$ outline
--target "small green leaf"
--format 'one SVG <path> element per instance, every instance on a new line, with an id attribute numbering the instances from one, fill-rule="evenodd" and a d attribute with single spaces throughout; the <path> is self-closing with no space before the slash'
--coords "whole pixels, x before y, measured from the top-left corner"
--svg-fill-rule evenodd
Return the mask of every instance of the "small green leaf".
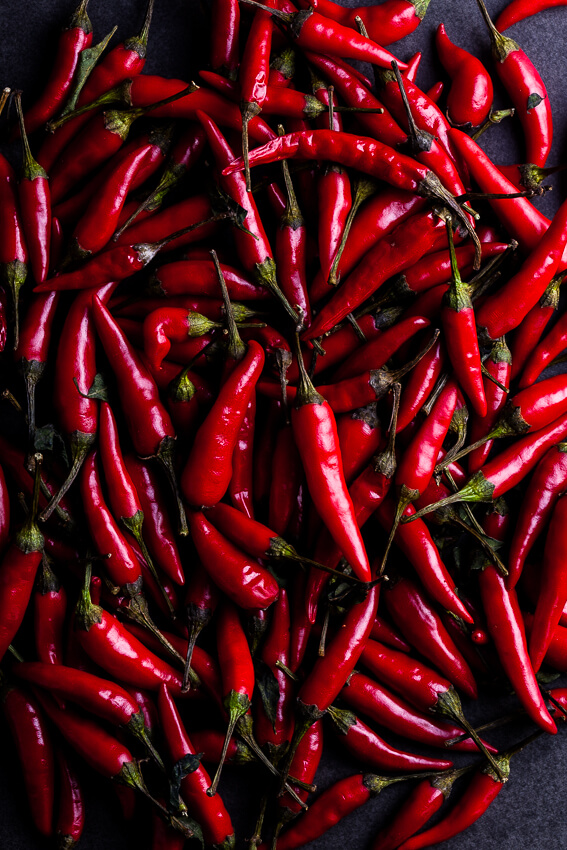
<path id="1" fill-rule="evenodd" d="M 537 93 L 533 93 L 528 96 L 527 102 L 527 110 L 528 112 L 532 109 L 537 107 L 545 98 Z"/>

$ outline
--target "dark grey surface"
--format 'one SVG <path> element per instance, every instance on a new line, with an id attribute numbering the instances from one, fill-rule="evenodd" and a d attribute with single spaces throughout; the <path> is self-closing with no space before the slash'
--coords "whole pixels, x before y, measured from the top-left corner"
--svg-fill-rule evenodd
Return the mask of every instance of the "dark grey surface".
<path id="1" fill-rule="evenodd" d="M 556 738 L 543 737 L 513 761 L 511 780 L 485 816 L 471 830 L 443 845 L 449 850 L 527 850 L 531 848 L 567 847 L 567 816 L 565 812 L 565 782 L 567 778 L 567 730 L 561 727 Z M 2 38 L 0 42 L 0 84 L 24 89 L 28 104 L 41 88 L 44 70 L 52 58 L 54 40 L 62 23 L 75 5 L 75 0 L 34 0 L 25 4 L 4 2 L 0 5 Z M 205 62 L 207 45 L 203 33 L 203 15 L 197 3 L 184 0 L 157 0 L 146 71 L 190 79 Z M 537 66 L 547 86 L 554 112 L 555 140 L 549 164 L 557 164 L 564 158 L 567 124 L 566 78 L 564 52 L 567 9 L 557 9 L 541 14 L 511 29 L 508 34 L 518 40 Z M 475 52 L 490 66 L 488 39 L 475 0 L 433 0 L 424 22 L 415 34 L 391 49 L 404 60 L 419 49 L 425 53 L 417 83 L 426 90 L 443 73 L 434 57 L 433 38 L 437 23 L 445 22 L 449 36 L 461 46 Z M 141 825 L 137 828 L 123 825 L 113 792 L 104 781 L 88 780 L 88 805 L 86 833 L 80 845 L 87 850 L 142 850 L 150 845 L 143 804 L 139 807 Z M 34 832 L 22 796 L 22 781 L 4 732 L 0 765 L 0 845 L 3 850 L 31 850 L 47 846 Z M 371 838 L 406 791 L 398 786 L 367 805 L 359 814 L 343 821 L 335 830 L 310 846 L 314 850 L 369 848 Z M 253 771 L 228 772 L 220 788 L 242 837 L 250 835 L 259 795 Z M 143 0 L 92 0 L 90 12 L 97 41 L 118 22 L 119 30 L 114 42 L 138 30 L 143 14 Z M 519 124 L 509 121 L 487 133 L 482 144 L 495 161 L 511 163 L 522 159 Z M 356 771 L 354 763 L 344 760 L 332 745 L 317 779 L 322 790 L 336 779 Z M 478 704 L 465 707 L 470 718 L 477 721 L 497 716 L 515 704 L 513 699 L 495 699 L 483 693 Z M 537 203 L 550 216 L 566 194 L 566 177 L 551 178 L 555 190 Z M 531 727 L 516 726 L 509 739 L 503 732 L 487 736 L 499 746 L 522 737 Z M 488 1 L 487 6 L 494 17 L 506 6 L 503 0 Z M 496 106 L 508 105 L 502 89 L 496 84 Z"/>

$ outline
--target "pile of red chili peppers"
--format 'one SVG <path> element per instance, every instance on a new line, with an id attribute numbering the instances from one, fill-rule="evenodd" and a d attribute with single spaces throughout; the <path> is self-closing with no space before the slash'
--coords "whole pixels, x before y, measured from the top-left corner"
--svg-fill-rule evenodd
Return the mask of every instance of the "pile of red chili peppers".
<path id="1" fill-rule="evenodd" d="M 174 850 L 189 846 L 286 850 L 308 845 L 393 783 L 413 782 L 399 811 L 381 803 L 372 850 L 417 850 L 452 838 L 480 818 L 508 780 L 512 755 L 567 717 L 567 688 L 542 686 L 552 671 L 567 672 L 567 374 L 546 369 L 566 356 L 567 325 L 559 291 L 567 270 L 567 200 L 550 222 L 537 208 L 552 146 L 552 115 L 545 85 L 525 51 L 503 31 L 534 12 L 566 3 L 513 0 L 494 25 L 482 0 L 468 0 L 485 22 L 494 60 L 490 69 L 455 43 L 450 20 L 438 26 L 435 48 L 448 78 L 425 93 L 416 84 L 420 53 L 403 63 L 387 49 L 419 26 L 430 0 L 394 0 L 347 10 L 332 0 L 212 0 L 209 65 L 194 82 L 143 74 L 151 34 L 152 0 L 138 33 L 115 45 L 111 33 L 96 45 L 84 0 L 61 33 L 55 61 L 37 101 L 6 89 L 0 101 L 13 163 L 0 153 L 0 335 L 3 413 L 0 434 L 0 700 L 17 751 L 35 830 L 66 849 L 79 843 L 86 816 L 82 776 L 89 770 L 112 782 L 127 821 L 145 797 L 146 847 Z M 532 734 L 501 752 L 466 720 L 460 701 L 513 692 L 516 714 L 493 721 L 532 723 Z M 257 766 L 256 824 L 238 837 L 223 799 L 223 764 Z M 494 165 L 480 145 L 506 113 L 522 135 L 523 163 Z M 339 740 L 352 773 L 328 788 L 316 788 L 324 740 Z M 507 111 L 493 109 L 493 74 L 508 97 Z M 459 779 L 459 800 L 444 803 Z"/>

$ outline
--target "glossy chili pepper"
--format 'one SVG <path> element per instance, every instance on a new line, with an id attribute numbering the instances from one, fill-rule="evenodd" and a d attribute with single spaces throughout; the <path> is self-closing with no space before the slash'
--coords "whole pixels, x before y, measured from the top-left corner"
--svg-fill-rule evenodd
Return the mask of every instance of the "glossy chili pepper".
<path id="1" fill-rule="evenodd" d="M 370 635 L 371 638 L 399 651 L 408 653 L 411 652 L 411 647 L 392 626 L 383 617 L 378 615 L 372 628 Z"/>
<path id="2" fill-rule="evenodd" d="M 418 645 L 420 653 L 429 660 L 458 688 L 473 699 L 477 696 L 477 689 L 473 674 L 444 627 L 441 619 L 423 591 L 414 582 L 404 578 L 389 586 L 385 598 L 387 609 L 395 624 L 402 634 L 413 646 Z M 467 613 L 466 622 L 472 622 L 472 617 Z"/>
<path id="3" fill-rule="evenodd" d="M 172 342 L 183 342 L 189 337 L 200 336 L 207 333 L 214 328 L 220 327 L 219 323 L 213 322 L 201 314 L 179 307 L 173 307 L 168 304 L 150 312 L 145 317 L 143 326 L 144 342 L 144 352 L 153 371 L 159 370 L 162 361 L 168 356 Z"/>
<path id="4" fill-rule="evenodd" d="M 28 251 L 25 242 L 23 225 L 17 197 L 17 183 L 14 171 L 5 156 L 0 156 L 0 205 L 3 211 L 3 219 L 5 223 L 3 229 L 3 237 L 0 241 L 0 271 L 3 283 L 10 292 L 13 307 L 14 319 L 14 348 L 18 346 L 19 328 L 19 293 L 27 275 Z"/>
<path id="5" fill-rule="evenodd" d="M 483 378 L 487 407 L 487 415 L 481 418 L 477 415 L 472 417 L 469 437 L 470 443 L 475 443 L 492 430 L 506 402 L 507 394 L 501 387 L 509 387 L 513 362 L 510 352 L 503 337 L 494 343 L 489 356 L 484 362 L 484 366 L 492 376 L 499 382 L 500 386 L 486 376 Z M 468 464 L 469 473 L 473 473 L 479 470 L 487 460 L 493 445 L 493 441 L 489 440 L 482 446 L 470 453 Z"/>
<path id="6" fill-rule="evenodd" d="M 46 279 L 49 267 L 49 258 L 51 234 L 51 197 L 48 174 L 32 156 L 25 129 L 21 106 L 21 98 L 17 93 L 16 100 L 23 146 L 23 165 L 18 190 L 18 197 L 32 272 L 36 283 L 41 283 Z"/>
<path id="7" fill-rule="evenodd" d="M 520 376 L 529 357 L 537 345 L 549 322 L 553 317 L 559 306 L 560 287 L 563 280 L 563 275 L 557 275 L 552 280 L 537 304 L 528 313 L 514 333 L 511 345 L 512 355 L 512 379 Z"/>
<path id="8" fill-rule="evenodd" d="M 49 729 L 40 707 L 35 700 L 20 688 L 4 683 L 1 694 L 2 708 L 20 759 L 33 823 L 40 833 L 46 836 L 53 836 L 53 813 L 55 788 L 54 773 L 54 756 Z"/>
<path id="9" fill-rule="evenodd" d="M 195 644 L 201 632 L 209 623 L 215 611 L 219 601 L 220 595 L 219 591 L 200 562 L 194 565 L 187 587 L 184 603 L 188 628 L 188 641 L 185 664 L 186 670 L 190 667 Z M 189 680 L 188 674 L 184 679 L 184 687 L 188 688 Z"/>
<path id="10" fill-rule="evenodd" d="M 128 38 L 114 49 L 95 67 L 80 94 L 77 105 L 81 107 L 91 102 L 120 82 L 140 74 L 145 64 L 148 37 L 153 9 L 154 0 L 149 0 L 144 22 L 139 35 Z M 60 156 L 65 147 L 89 118 L 88 114 L 76 117 L 65 126 L 60 128 L 45 140 L 39 153 L 39 162 L 50 173 L 54 164 Z"/>
<path id="11" fill-rule="evenodd" d="M 490 76 L 479 59 L 450 41 L 443 24 L 439 24 L 436 34 L 436 50 L 441 63 L 451 78 L 451 86 L 447 99 L 447 114 L 451 123 L 457 126 L 468 125 L 475 127 L 482 125 L 487 118 L 493 102 L 493 88 Z"/>
<path id="12" fill-rule="evenodd" d="M 372 404 L 340 416 L 337 421 L 337 430 L 343 463 L 343 470 L 346 482 L 350 489 L 352 482 L 360 475 L 382 444 L 382 432 L 381 425 L 376 412 L 376 405 Z"/>
<path id="13" fill-rule="evenodd" d="M 544 167 L 551 148 L 553 132 L 551 110 L 546 88 L 536 68 L 518 44 L 511 39 L 500 34 L 490 19 L 483 0 L 477 0 L 479 7 L 489 31 L 493 56 L 497 73 L 511 100 L 523 127 L 526 147 L 526 161 L 539 167 Z"/>
<path id="14" fill-rule="evenodd" d="M 384 727 L 408 739 L 439 748 L 446 749 L 446 742 L 460 733 L 459 727 L 448 722 L 438 721 L 416 710 L 408 703 L 396 696 L 383 686 L 359 672 L 355 672 L 341 692 L 341 697 L 348 706 Z M 451 746 L 454 751 L 473 751 L 477 748 L 470 738 Z"/>
<path id="15" fill-rule="evenodd" d="M 408 80 L 412 82 L 415 82 L 423 54 L 418 50 L 411 58 L 408 62 L 408 66 L 407 70 L 403 73 L 403 78 Z"/>
<path id="16" fill-rule="evenodd" d="M 545 657 L 545 663 L 554 669 L 562 672 L 567 669 L 567 630 L 564 626 L 558 625 L 555 629 Z M 534 618 L 532 614 L 525 612 L 521 612 L 528 637 L 530 637 Z"/>
<path id="17" fill-rule="evenodd" d="M 541 11 L 556 7 L 565 5 L 564 0 L 533 0 L 533 2 L 526 2 L 526 0 L 512 0 L 501 13 L 495 22 L 495 26 L 498 31 L 502 32 L 511 26 Z"/>
<path id="18" fill-rule="evenodd" d="M 211 28 L 210 64 L 214 70 L 224 74 L 231 79 L 235 79 L 239 63 L 239 47 L 240 7 L 237 0 L 214 0 L 212 8 L 213 19 L 217 24 Z"/>
<path id="19" fill-rule="evenodd" d="M 72 83 L 81 51 L 89 47 L 92 42 L 92 26 L 87 13 L 88 0 L 82 0 L 71 17 L 59 38 L 53 69 L 39 98 L 30 109 L 26 110 L 25 120 L 28 133 L 33 133 L 54 116 L 62 105 Z"/>
<path id="20" fill-rule="evenodd" d="M 308 327 L 311 321 L 311 310 L 308 291 L 307 276 L 307 227 L 297 201 L 287 163 L 283 160 L 282 167 L 286 189 L 286 206 L 277 231 L 275 253 L 281 289 L 289 302 L 299 313 L 304 326 Z"/>
<path id="21" fill-rule="evenodd" d="M 456 770 L 449 773 L 422 780 L 412 791 L 390 822 L 380 832 L 372 845 L 372 850 L 395 850 L 404 841 L 416 833 L 440 808 L 451 792 L 453 784 L 463 771 Z"/>
<path id="22" fill-rule="evenodd" d="M 299 744 L 291 764 L 291 773 L 297 779 L 308 784 L 313 782 L 321 759 L 323 748 L 323 725 L 321 720 L 317 720 L 307 731 Z M 294 819 L 302 811 L 300 803 L 289 794 L 286 793 L 278 799 L 279 817 L 278 822 L 274 831 L 274 836 L 277 837 L 283 825 Z M 309 793 L 296 786 L 296 793 L 301 800 L 307 799 Z"/>
<path id="23" fill-rule="evenodd" d="M 184 584 L 184 573 L 182 564 L 169 514 L 168 504 L 156 473 L 150 464 L 145 460 L 140 459 L 129 453 L 124 458 L 126 470 L 133 482 L 144 516 L 144 536 L 154 561 L 172 581 L 179 585 Z"/>
<path id="24" fill-rule="evenodd" d="M 167 297 L 179 295 L 200 295 L 210 297 L 219 297 L 219 291 L 218 277 L 211 258 L 204 260 L 183 260 L 169 263 L 158 268 L 152 278 L 149 291 L 153 294 Z M 226 283 L 230 298 L 237 301 L 264 300 L 271 298 L 268 292 L 265 288 L 256 285 L 239 270 L 224 263 L 220 263 L 221 269 Z"/>
<path id="25" fill-rule="evenodd" d="M 413 317 L 407 320 L 398 322 L 394 327 L 386 330 L 376 338 L 364 344 L 343 361 L 339 368 L 334 374 L 334 378 L 338 381 L 354 377 L 367 370 L 370 364 L 375 370 L 385 365 L 400 347 L 420 331 L 430 326 L 430 322 L 420 317 Z"/>
<path id="26" fill-rule="evenodd" d="M 269 488 L 269 504 L 268 525 L 277 534 L 283 536 L 289 526 L 303 478 L 301 460 L 298 452 L 290 425 L 284 425 L 278 432 L 275 444 L 270 460 L 266 465 L 271 471 L 271 478 Z"/>
<path id="27" fill-rule="evenodd" d="M 525 388 L 535 383 L 542 373 L 566 347 L 567 335 L 564 316 L 561 316 L 551 329 L 536 346 L 532 351 L 525 365 L 521 375 L 519 384 L 520 388 Z"/>
<path id="28" fill-rule="evenodd" d="M 322 0 L 317 6 L 323 14 L 347 26 L 356 28 L 356 16 L 360 17 L 368 31 L 371 38 L 376 38 L 381 44 L 388 45 L 393 42 L 400 40 L 414 31 L 423 20 L 429 4 L 429 0 L 421 3 L 410 0 L 390 0 L 373 7 L 360 6 L 356 7 L 345 7 L 330 0 Z"/>
<path id="29" fill-rule="evenodd" d="M 158 705 L 161 726 L 169 755 L 175 765 L 186 764 L 189 771 L 182 777 L 179 788 L 182 800 L 187 806 L 190 813 L 199 819 L 206 842 L 222 850 L 227 850 L 234 847 L 234 831 L 230 817 L 219 795 L 210 796 L 206 793 L 210 785 L 210 779 L 206 769 L 199 764 L 199 757 L 186 731 L 178 711 L 166 685 L 164 683 L 159 690 Z"/>
<path id="30" fill-rule="evenodd" d="M 256 9 L 242 53 L 242 60 L 239 68 L 238 77 L 241 99 L 240 105 L 242 117 L 242 152 L 246 164 L 245 173 L 247 191 L 251 191 L 250 178 L 248 163 L 248 133 L 247 126 L 250 119 L 260 113 L 266 96 L 268 80 L 273 27 L 273 20 L 268 11 Z"/>
<path id="31" fill-rule="evenodd" d="M 85 802 L 82 788 L 74 768 L 67 757 L 59 748 L 56 753 L 58 767 L 59 787 L 59 799 L 58 810 L 55 827 L 57 839 L 61 848 L 65 850 L 72 850 L 79 841 L 83 832 L 85 819 Z"/>
<path id="32" fill-rule="evenodd" d="M 10 502 L 10 496 L 2 466 L 0 466 L 0 555 L 3 555 L 10 538 L 10 517 L 11 513 Z"/>
<path id="33" fill-rule="evenodd" d="M 201 561 L 215 583 L 231 599 L 242 608 L 249 610 L 267 607 L 273 603 L 278 595 L 279 589 L 276 581 L 269 572 L 256 561 L 235 546 L 220 533 L 207 519 L 203 513 L 191 511 L 188 516 L 192 537 Z"/>
<path id="34" fill-rule="evenodd" d="M 34 596 L 34 626 L 36 650 L 39 660 L 47 664 L 61 665 L 63 661 L 63 630 L 67 609 L 67 592 L 51 569 L 46 555 L 44 554 L 42 565 L 42 574 Z"/>
<path id="35" fill-rule="evenodd" d="M 224 740 L 224 736 L 220 731 L 209 729 L 204 730 L 198 730 L 192 733 L 191 739 L 195 747 L 198 752 L 203 752 L 203 761 L 209 762 L 214 764 L 219 762 Z M 251 763 L 255 761 L 255 756 L 246 744 L 233 736 L 230 741 L 225 760 L 226 764 L 242 765 Z"/>
<path id="36" fill-rule="evenodd" d="M 525 494 L 522 502 L 512 538 L 508 560 L 509 574 L 506 585 L 510 588 L 514 587 L 522 571 L 526 559 L 534 543 L 545 527 L 558 497 L 566 489 L 567 461 L 567 444 L 560 443 L 550 448 L 537 465 L 532 478 L 530 487 Z"/>
<path id="37" fill-rule="evenodd" d="M 317 187 L 319 213 L 318 230 L 319 261 L 324 279 L 328 280 L 334 258 L 342 239 L 344 229 L 353 201 L 350 178 L 342 167 L 334 165 L 328 165 L 324 173 L 320 176 Z"/>
<path id="38" fill-rule="evenodd" d="M 300 559 L 294 549 L 268 527 L 245 515 L 233 507 L 223 503 L 219 503 L 207 512 L 207 516 L 215 527 L 229 540 L 242 550 L 257 559 L 280 558 Z"/>
<path id="39" fill-rule="evenodd" d="M 412 772 L 434 770 L 444 770 L 452 766 L 452 761 L 430 758 L 396 749 L 390 745 L 362 721 L 349 711 L 331 706 L 328 712 L 339 735 L 339 739 L 349 753 L 367 766 L 377 770 L 384 770 L 394 773 Z"/>
<path id="40" fill-rule="evenodd" d="M 44 543 L 44 538 L 37 524 L 37 515 L 40 491 L 40 468 L 43 456 L 34 454 L 35 474 L 31 510 L 25 523 L 15 534 L 8 548 L 4 552 L 0 566 L 0 608 L 3 612 L 0 628 L 0 659 L 3 658 L 8 648 L 19 629 L 23 620 L 30 600 L 37 571 L 41 562 Z"/>
<path id="41" fill-rule="evenodd" d="M 240 428 L 265 360 L 263 350 L 253 339 L 249 344 L 247 353 L 241 362 L 237 364 L 222 388 L 213 407 L 197 433 L 189 458 L 182 473 L 181 484 L 185 498 L 191 505 L 213 507 L 222 497 L 228 488 L 232 474 L 232 457 Z"/>

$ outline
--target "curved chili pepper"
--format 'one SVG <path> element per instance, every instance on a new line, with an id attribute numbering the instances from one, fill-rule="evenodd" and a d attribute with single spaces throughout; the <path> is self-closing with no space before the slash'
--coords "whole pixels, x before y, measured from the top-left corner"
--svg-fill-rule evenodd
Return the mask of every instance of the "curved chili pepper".
<path id="1" fill-rule="evenodd" d="M 529 357 L 537 345 L 549 322 L 559 307 L 560 287 L 564 279 L 564 275 L 557 275 L 552 280 L 537 304 L 529 312 L 515 331 L 511 345 L 512 353 L 512 371 L 511 375 L 513 379 L 520 376 Z"/>
<path id="2" fill-rule="evenodd" d="M 270 54 L 272 41 L 273 21 L 269 12 L 256 9 L 242 53 L 242 60 L 239 68 L 238 77 L 241 98 L 240 105 L 242 117 L 242 151 L 246 165 L 245 169 L 246 189 L 251 192 L 250 177 L 248 162 L 248 133 L 247 126 L 250 119 L 260 113 L 266 96 L 269 73 Z"/>
<path id="3" fill-rule="evenodd" d="M 18 687 L 4 683 L 1 694 L 2 708 L 20 759 L 33 822 L 38 831 L 47 837 L 53 835 L 53 812 L 55 787 L 54 776 L 54 755 L 48 727 L 42 712 L 34 699 Z"/>
<path id="4" fill-rule="evenodd" d="M 85 817 L 85 802 L 82 788 L 75 770 L 65 755 L 58 749 L 56 753 L 59 781 L 59 804 L 55 827 L 57 839 L 62 850 L 72 850 L 79 841 L 83 832 Z"/>
<path id="5" fill-rule="evenodd" d="M 477 689 L 473 674 L 444 627 L 440 617 L 432 606 L 425 594 L 414 582 L 404 578 L 389 586 L 385 598 L 387 609 L 395 624 L 405 638 L 414 646 L 418 645 L 420 653 L 429 660 L 457 687 L 472 698 L 476 698 Z M 466 622 L 472 622 L 472 617 L 467 613 Z"/>
<path id="6" fill-rule="evenodd" d="M 376 770 L 384 770 L 395 773 L 412 772 L 432 770 L 445 770 L 453 766 L 451 761 L 430 758 L 396 749 L 390 745 L 351 712 L 331 706 L 328 711 L 336 730 L 340 735 L 339 739 L 350 754 L 366 765 Z"/>
<path id="7" fill-rule="evenodd" d="M 371 638 L 399 651 L 408 653 L 411 651 L 411 647 L 384 618 L 378 615 L 372 628 L 370 635 Z"/>
<path id="8" fill-rule="evenodd" d="M 267 607 L 273 603 L 278 595 L 279 589 L 276 581 L 267 570 L 224 537 L 206 518 L 202 512 L 191 511 L 188 516 L 192 537 L 201 561 L 215 583 L 231 599 L 242 608 L 249 610 Z"/>
<path id="9" fill-rule="evenodd" d="M 219 297 L 219 284 L 214 264 L 210 258 L 206 260 L 183 260 L 169 263 L 158 268 L 154 274 L 150 286 L 150 292 L 156 295 L 169 297 L 179 295 L 200 295 L 210 297 Z M 237 301 L 264 300 L 270 298 L 269 292 L 264 288 L 253 283 L 239 270 L 222 262 L 220 266 L 226 283 L 230 298 Z"/>
<path id="10" fill-rule="evenodd" d="M 2 466 L 0 466 L 0 557 L 4 553 L 10 538 L 10 517 L 11 513 L 10 502 L 10 497 L 4 473 Z"/>
<path id="11" fill-rule="evenodd" d="M 213 328 L 220 327 L 219 323 L 211 321 L 205 316 L 195 312 L 189 311 L 181 307 L 173 307 L 168 305 L 154 310 L 146 315 L 143 326 L 144 342 L 144 352 L 152 369 L 156 371 L 160 369 L 162 361 L 167 357 L 172 343 L 183 342 L 189 337 L 200 336 L 207 333 Z"/>
<path id="12" fill-rule="evenodd" d="M 190 813 L 199 819 L 205 840 L 208 844 L 212 844 L 220 850 L 227 850 L 234 847 L 234 831 L 230 817 L 219 795 L 210 796 L 206 793 L 210 785 L 209 773 L 199 763 L 199 757 L 185 729 L 181 718 L 166 685 L 162 684 L 158 697 L 158 706 L 161 726 L 169 754 L 175 765 L 179 765 L 188 761 L 187 757 L 193 757 L 188 763 L 189 771 L 181 778 L 180 791 L 183 802 L 187 804 Z"/>
<path id="13" fill-rule="evenodd" d="M 518 44 L 511 39 L 500 34 L 490 19 L 483 0 L 477 0 L 479 7 L 489 31 L 492 51 L 497 73 L 511 100 L 524 130 L 527 162 L 541 167 L 545 166 L 551 147 L 553 133 L 551 109 L 546 88 L 536 68 Z"/>
<path id="14" fill-rule="evenodd" d="M 518 580 L 529 552 L 536 540 L 543 530 L 559 495 L 566 489 L 567 461 L 567 443 L 559 443 L 549 449 L 539 462 L 534 472 L 530 487 L 527 491 L 522 502 L 512 538 L 508 560 L 509 574 L 506 585 L 512 589 Z"/>
<path id="15" fill-rule="evenodd" d="M 451 123 L 458 126 L 467 125 L 477 127 L 483 124 L 487 118 L 493 102 L 493 87 L 489 74 L 477 58 L 451 42 L 446 32 L 444 24 L 440 24 L 436 33 L 436 50 L 442 65 L 449 75 L 452 81 L 447 100 L 447 114 Z"/>
<path id="16" fill-rule="evenodd" d="M 469 436 L 470 443 L 475 443 L 492 430 L 506 402 L 507 394 L 501 387 L 509 387 L 513 362 L 510 352 L 503 337 L 494 343 L 490 354 L 483 364 L 487 371 L 497 380 L 498 384 L 486 377 L 483 378 L 487 407 L 487 415 L 481 418 L 477 414 L 472 418 Z M 470 453 L 468 464 L 469 473 L 473 473 L 479 470 L 487 460 L 493 445 L 493 440 L 488 440 L 484 445 Z"/>
<path id="17" fill-rule="evenodd" d="M 527 0 L 512 0 L 500 14 L 495 23 L 496 29 L 500 32 L 521 21 L 542 11 L 559 6 L 566 5 L 564 0 L 532 0 L 532 2 L 527 2 Z"/>
<path id="18" fill-rule="evenodd" d="M 276 248 L 275 253 L 281 289 L 291 305 L 295 308 L 301 317 L 303 324 L 308 327 L 311 321 L 311 311 L 307 281 L 307 233 L 306 224 L 297 201 L 287 163 L 283 160 L 282 167 L 286 189 L 286 203 L 285 210 L 280 219 L 280 225 L 276 234 Z"/>
<path id="19" fill-rule="evenodd" d="M 360 17 L 372 38 L 376 38 L 382 45 L 388 45 L 401 39 L 412 33 L 419 25 L 423 19 L 429 4 L 429 0 L 422 2 L 415 0 L 389 0 L 373 7 L 360 6 L 356 7 L 345 7 L 330 0 L 320 0 L 316 6 L 323 14 L 347 26 L 356 28 L 356 17 Z"/>
<path id="20" fill-rule="evenodd" d="M 34 597 L 34 625 L 36 652 L 39 660 L 47 664 L 61 665 L 63 661 L 63 630 L 67 608 L 67 593 L 51 569 L 47 558 L 44 553 L 42 564 L 42 575 Z"/>
<path id="21" fill-rule="evenodd" d="M 353 378 L 369 368 L 370 363 L 374 369 L 381 368 L 395 353 L 399 348 L 421 330 L 430 326 L 429 320 L 418 317 L 412 317 L 407 320 L 398 322 L 394 327 L 386 330 L 376 338 L 364 344 L 344 360 L 333 376 L 336 381 L 341 381 L 348 378 Z"/>
<path id="22" fill-rule="evenodd" d="M 25 120 L 28 133 L 32 134 L 56 114 L 71 86 L 80 53 L 92 44 L 92 26 L 87 13 L 88 0 L 83 0 L 74 12 L 59 38 L 57 49 L 52 71 L 41 95 L 31 108 L 25 112 Z"/>
<path id="23" fill-rule="evenodd" d="M 520 388 L 524 388 L 534 384 L 541 374 L 566 347 L 566 343 L 567 335 L 564 316 L 561 316 L 548 333 L 537 345 L 533 350 L 526 363 L 522 372 L 519 384 Z"/>
<path id="24" fill-rule="evenodd" d="M 29 252 L 30 265 L 36 282 L 41 283 L 46 279 L 48 272 L 51 235 L 51 197 L 48 174 L 32 156 L 25 129 L 21 105 L 21 98 L 19 93 L 15 96 L 23 145 L 23 164 L 18 189 L 18 197 L 21 210 L 23 227 Z"/>

